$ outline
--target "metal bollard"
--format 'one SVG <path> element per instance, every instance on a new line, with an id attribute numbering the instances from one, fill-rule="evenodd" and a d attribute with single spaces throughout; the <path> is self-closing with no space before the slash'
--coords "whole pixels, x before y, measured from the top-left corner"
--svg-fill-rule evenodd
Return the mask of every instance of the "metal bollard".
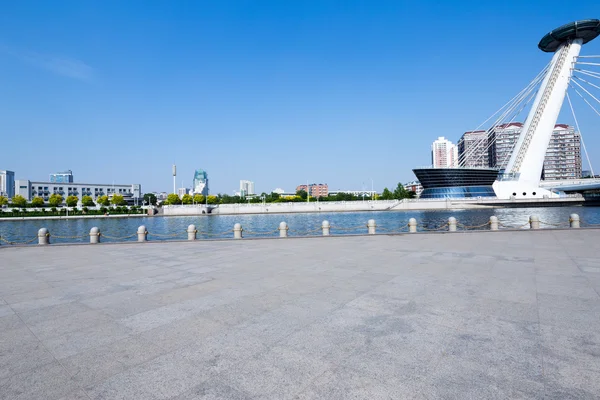
<path id="1" fill-rule="evenodd" d="M 38 230 L 38 244 L 41 245 L 46 245 L 50 244 L 50 234 L 47 228 L 42 228 Z"/>
<path id="2" fill-rule="evenodd" d="M 373 235 L 376 233 L 376 224 L 374 219 L 371 219 L 367 221 L 368 234 Z"/>
<path id="3" fill-rule="evenodd" d="M 569 220 L 571 229 L 572 228 L 580 228 L 580 218 L 578 214 L 571 214 Z"/>
<path id="4" fill-rule="evenodd" d="M 284 238 L 288 236 L 288 228 L 289 230 L 287 223 L 282 221 L 279 225 L 279 229 L 278 227 L 279 232 L 279 236 L 282 238 Z"/>
<path id="5" fill-rule="evenodd" d="M 450 217 L 448 220 L 448 231 L 453 232 L 455 232 L 457 229 L 457 221 L 455 217 Z"/>
<path id="6" fill-rule="evenodd" d="M 236 223 L 234 226 L 233 230 L 234 234 L 234 239 L 242 239 L 242 235 L 243 229 L 240 223 Z"/>
<path id="7" fill-rule="evenodd" d="M 99 228 L 97 227 L 92 227 L 90 230 L 89 234 L 90 238 L 90 244 L 95 244 L 100 243 L 100 238 L 101 234 Z"/>
<path id="8" fill-rule="evenodd" d="M 499 226 L 498 219 L 496 216 L 491 216 L 490 219 L 490 230 L 498 230 Z"/>
<path id="9" fill-rule="evenodd" d="M 408 224 L 409 228 L 409 232 L 412 233 L 416 233 L 417 231 L 417 222 L 415 218 L 410 218 Z"/>
<path id="10" fill-rule="evenodd" d="M 196 240 L 196 235 L 197 233 L 196 226 L 192 224 L 188 226 L 187 231 L 188 240 L 192 241 L 195 240 Z"/>
<path id="11" fill-rule="evenodd" d="M 540 229 L 540 221 L 538 216 L 533 215 L 529 217 L 530 229 Z"/>
<path id="12" fill-rule="evenodd" d="M 138 242 L 145 242 L 147 239 L 147 235 L 148 233 L 145 226 L 143 225 L 138 228 L 137 233 L 138 238 Z"/>
<path id="13" fill-rule="evenodd" d="M 330 234 L 330 225 L 329 221 L 325 220 L 322 222 L 322 226 L 323 236 L 329 236 Z"/>

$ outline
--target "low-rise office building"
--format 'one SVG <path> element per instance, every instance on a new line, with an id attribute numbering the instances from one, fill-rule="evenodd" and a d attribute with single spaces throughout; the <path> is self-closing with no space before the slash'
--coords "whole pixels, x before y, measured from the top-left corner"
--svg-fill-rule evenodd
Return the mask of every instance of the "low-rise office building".
<path id="1" fill-rule="evenodd" d="M 141 184 L 99 184 L 77 183 L 63 183 L 43 182 L 24 180 L 15 180 L 15 194 L 18 194 L 30 201 L 35 197 L 40 197 L 47 201 L 52 194 L 60 194 L 65 199 L 69 196 L 77 196 L 80 200 L 84 196 L 90 196 L 95 202 L 97 198 L 105 195 L 111 197 L 115 194 L 123 196 L 128 203 L 135 203 L 141 199 Z"/>

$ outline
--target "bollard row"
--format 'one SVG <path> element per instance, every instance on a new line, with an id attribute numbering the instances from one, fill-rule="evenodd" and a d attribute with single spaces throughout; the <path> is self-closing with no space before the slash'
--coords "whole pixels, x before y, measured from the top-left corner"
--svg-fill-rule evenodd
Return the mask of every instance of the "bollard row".
<path id="1" fill-rule="evenodd" d="M 542 222 L 538 216 L 532 214 L 524 226 L 510 228 L 521 228 L 528 225 L 530 229 L 536 230 L 540 228 L 540 224 L 555 225 Z M 46 245 L 50 244 L 50 231 L 46 228 L 42 228 L 38 230 L 37 239 L 39 245 Z M 464 228 L 480 228 L 489 224 L 490 231 L 498 231 L 501 224 L 496 216 L 491 216 L 488 223 L 475 227 L 471 227 L 460 225 Z M 97 244 L 101 242 L 102 235 L 98 227 L 92 227 L 89 232 L 89 240 L 90 244 Z M 439 231 L 447 225 L 449 232 L 456 232 L 459 224 L 455 217 L 450 217 L 445 225 L 435 229 L 428 229 L 426 230 Z M 137 229 L 136 234 L 130 235 L 129 237 L 137 235 L 137 242 L 146 242 L 148 237 L 148 232 L 145 226 L 143 225 Z M 187 227 L 187 240 L 192 241 L 197 240 L 198 231 L 193 223 Z M 581 228 L 579 214 L 571 214 L 569 217 L 569 227 L 576 229 Z M 286 222 L 280 222 L 278 229 L 280 238 L 288 238 L 289 227 Z M 240 223 L 236 223 L 233 228 L 233 235 L 234 239 L 243 239 L 243 229 Z M 369 219 L 366 225 L 368 235 L 375 235 L 377 226 L 374 219 Z M 330 236 L 331 232 L 331 226 L 329 221 L 325 220 L 321 224 L 322 236 Z M 410 218 L 407 225 L 409 233 L 417 233 L 417 224 L 416 218 Z"/>

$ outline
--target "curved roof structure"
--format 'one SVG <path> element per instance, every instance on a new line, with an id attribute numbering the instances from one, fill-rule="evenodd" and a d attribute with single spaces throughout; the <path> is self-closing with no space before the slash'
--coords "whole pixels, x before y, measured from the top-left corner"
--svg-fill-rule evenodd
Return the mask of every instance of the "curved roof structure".
<path id="1" fill-rule="evenodd" d="M 583 44 L 587 43 L 600 35 L 600 20 L 596 19 L 589 19 L 572 22 L 555 29 L 543 37 L 538 44 L 539 49 L 545 52 L 555 52 L 561 44 L 567 41 L 579 38 L 583 39 Z"/>

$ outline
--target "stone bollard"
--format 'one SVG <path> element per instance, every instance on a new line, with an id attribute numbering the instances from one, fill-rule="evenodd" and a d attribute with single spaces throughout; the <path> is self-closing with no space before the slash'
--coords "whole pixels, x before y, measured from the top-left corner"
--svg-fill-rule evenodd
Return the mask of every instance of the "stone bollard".
<path id="1" fill-rule="evenodd" d="M 540 229 L 540 221 L 538 216 L 533 215 L 529 217 L 530 229 Z"/>
<path id="2" fill-rule="evenodd" d="M 138 242 L 145 242 L 147 239 L 147 235 L 148 233 L 145 226 L 143 225 L 138 228 L 137 233 L 138 238 Z"/>
<path id="3" fill-rule="evenodd" d="M 330 225 L 329 221 L 325 220 L 322 222 L 322 226 L 323 236 L 329 236 L 330 234 Z"/>
<path id="4" fill-rule="evenodd" d="M 50 244 L 50 234 L 47 228 L 42 228 L 38 230 L 38 244 L 41 245 L 46 245 Z"/>
<path id="5" fill-rule="evenodd" d="M 243 229 L 240 223 L 236 223 L 234 226 L 233 230 L 234 234 L 234 239 L 242 239 L 243 236 L 242 235 Z"/>
<path id="6" fill-rule="evenodd" d="M 279 231 L 279 236 L 282 238 L 288 237 L 288 226 L 286 222 L 281 222 L 278 229 Z"/>
<path id="7" fill-rule="evenodd" d="M 188 240 L 192 241 L 195 240 L 196 240 L 196 235 L 197 233 L 196 226 L 192 224 L 188 226 L 187 231 Z"/>
<path id="8" fill-rule="evenodd" d="M 491 216 L 490 219 L 490 230 L 498 230 L 499 226 L 498 219 L 496 216 Z"/>
<path id="9" fill-rule="evenodd" d="M 448 220 L 448 231 L 453 232 L 455 232 L 457 229 L 457 221 L 455 217 L 450 217 Z"/>
<path id="10" fill-rule="evenodd" d="M 416 233 L 417 231 L 417 222 L 415 218 L 410 218 L 408 224 L 409 228 L 409 232 L 412 233 Z"/>
<path id="11" fill-rule="evenodd" d="M 371 219 L 367 221 L 368 234 L 373 235 L 376 233 L 376 224 L 374 219 Z"/>
<path id="12" fill-rule="evenodd" d="M 92 227 L 90 230 L 89 234 L 90 238 L 90 244 L 95 244 L 100 243 L 100 238 L 101 234 L 99 228 L 97 227 Z"/>
<path id="13" fill-rule="evenodd" d="M 572 228 L 580 228 L 580 218 L 578 214 L 571 214 L 569 220 L 571 229 Z"/>

